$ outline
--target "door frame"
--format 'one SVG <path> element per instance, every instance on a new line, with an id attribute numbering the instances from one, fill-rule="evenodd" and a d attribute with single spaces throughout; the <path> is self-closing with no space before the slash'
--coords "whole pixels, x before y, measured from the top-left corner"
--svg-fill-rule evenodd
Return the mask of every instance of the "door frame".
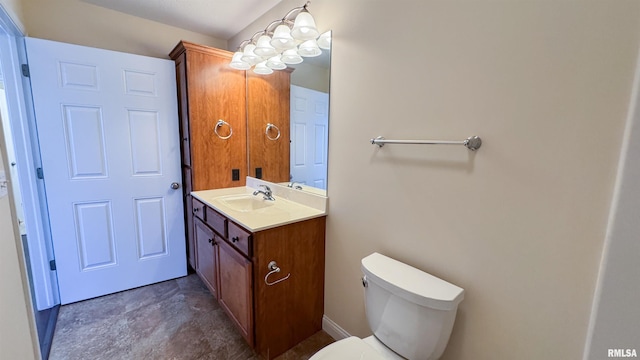
<path id="1" fill-rule="evenodd" d="M 46 238 L 48 226 L 43 216 L 41 202 L 45 193 L 39 191 L 43 184 L 38 184 L 33 153 L 38 147 L 30 128 L 33 117 L 29 118 L 29 113 L 33 114 L 33 106 L 29 107 L 28 97 L 30 90 L 27 79 L 23 79 L 19 68 L 24 58 L 24 29 L 11 18 L 4 5 L 0 4 L 0 56 L 6 96 L 9 119 L 12 129 L 12 136 L 17 160 L 26 165 L 18 168 L 19 185 L 22 191 L 24 213 L 28 239 L 33 242 L 33 245 L 24 244 L 19 233 L 15 238 L 18 262 L 23 281 L 24 302 L 27 310 L 30 333 L 21 335 L 30 337 L 35 359 L 41 359 L 40 347 L 35 319 L 36 304 L 31 300 L 35 298 L 34 281 L 30 280 L 28 273 L 32 270 L 31 275 L 38 278 L 39 286 L 43 293 L 40 297 L 43 306 L 53 307 L 57 300 L 57 284 L 54 272 L 43 271 L 44 263 L 36 264 L 35 270 L 27 263 L 26 246 L 34 247 L 31 253 L 31 260 L 41 259 L 42 254 L 47 251 Z"/>
<path id="2" fill-rule="evenodd" d="M 53 248 L 49 230 L 48 213 L 46 206 L 46 197 L 43 180 L 38 179 L 37 169 L 41 167 L 39 149 L 35 127 L 35 120 L 29 79 L 21 74 L 21 64 L 27 64 L 24 40 L 24 35 L 3 9 L 0 13 L 0 24 L 5 32 L 0 38 L 0 52 L 6 92 L 9 121 L 11 125 L 17 162 L 26 166 L 18 166 L 19 185 L 21 189 L 26 231 L 26 242 L 23 246 L 24 255 L 30 269 L 31 279 L 30 286 L 34 296 L 36 310 L 44 310 L 59 304 L 56 273 L 50 269 L 50 260 L 54 259 Z"/>

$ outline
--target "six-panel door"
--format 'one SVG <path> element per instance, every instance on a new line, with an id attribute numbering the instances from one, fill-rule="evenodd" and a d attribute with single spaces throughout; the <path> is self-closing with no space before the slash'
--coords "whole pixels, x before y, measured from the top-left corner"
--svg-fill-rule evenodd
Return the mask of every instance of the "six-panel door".
<path id="1" fill-rule="evenodd" d="M 183 218 L 183 199 L 180 188 L 181 180 L 175 69 L 172 61 L 31 38 L 27 38 L 26 42 L 31 72 L 31 82 L 52 239 L 56 261 L 61 303 L 65 304 L 166 280 L 186 275 L 185 236 Z"/>

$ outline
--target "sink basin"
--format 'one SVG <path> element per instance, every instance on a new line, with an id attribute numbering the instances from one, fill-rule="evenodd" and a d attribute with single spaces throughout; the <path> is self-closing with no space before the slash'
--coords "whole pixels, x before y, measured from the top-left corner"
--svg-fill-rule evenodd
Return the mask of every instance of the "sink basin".
<path id="1" fill-rule="evenodd" d="M 262 196 L 254 196 L 250 194 L 243 194 L 241 195 L 234 195 L 222 197 L 218 199 L 222 204 L 236 211 L 244 212 L 248 212 L 266 208 L 270 207 L 274 205 L 274 201 L 266 200 L 263 199 Z"/>

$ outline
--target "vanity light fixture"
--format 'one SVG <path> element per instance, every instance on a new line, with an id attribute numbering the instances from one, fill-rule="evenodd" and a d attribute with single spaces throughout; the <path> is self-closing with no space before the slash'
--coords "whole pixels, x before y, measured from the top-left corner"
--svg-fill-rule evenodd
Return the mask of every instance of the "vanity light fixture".
<path id="1" fill-rule="evenodd" d="M 269 68 L 267 65 L 267 61 L 263 61 L 257 64 L 256 64 L 253 71 L 258 74 L 263 75 L 267 75 L 273 73 L 273 69 Z"/>
<path id="2" fill-rule="evenodd" d="M 242 42 L 233 56 L 229 66 L 234 69 L 241 70 L 250 70 L 253 66 L 253 71 L 258 74 L 269 74 L 276 70 L 284 70 L 287 64 L 298 64 L 304 61 L 303 57 L 314 57 L 322 54 L 322 49 L 329 50 L 331 42 L 331 31 L 320 34 L 316 26 L 314 19 L 307 9 L 310 0 L 305 5 L 291 10 L 281 19 L 272 22 L 262 31 L 257 32 L 249 39 Z"/>
<path id="3" fill-rule="evenodd" d="M 322 34 L 321 34 L 317 40 L 317 43 L 320 48 L 325 50 L 329 50 L 331 45 L 331 31 L 327 31 Z"/>

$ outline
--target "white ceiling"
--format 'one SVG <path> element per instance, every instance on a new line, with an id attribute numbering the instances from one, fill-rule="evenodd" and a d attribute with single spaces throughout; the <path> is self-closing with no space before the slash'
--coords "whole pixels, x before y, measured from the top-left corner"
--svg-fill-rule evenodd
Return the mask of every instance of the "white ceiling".
<path id="1" fill-rule="evenodd" d="M 227 40 L 238 33 L 259 17 L 278 4 L 281 0 L 81 0 L 86 2 L 117 11 L 192 31 L 212 36 L 223 40 Z"/>

